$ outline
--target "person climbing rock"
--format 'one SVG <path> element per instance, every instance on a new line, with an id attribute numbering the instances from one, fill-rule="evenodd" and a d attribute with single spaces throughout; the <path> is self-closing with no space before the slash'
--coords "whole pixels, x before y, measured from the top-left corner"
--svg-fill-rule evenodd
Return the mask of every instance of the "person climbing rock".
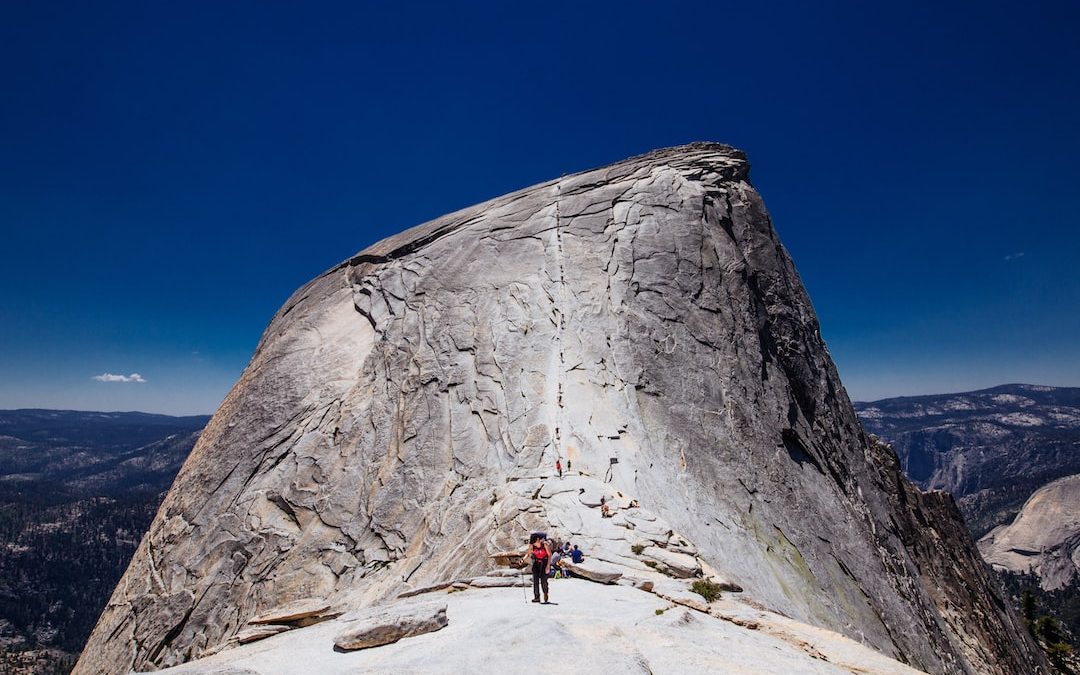
<path id="1" fill-rule="evenodd" d="M 522 559 L 522 563 L 526 564 L 531 560 L 531 567 L 534 596 L 533 603 L 541 603 L 540 596 L 541 587 L 543 591 L 543 603 L 549 603 L 549 593 L 548 576 L 550 572 L 551 554 L 546 537 L 543 533 L 533 533 L 530 537 L 529 549 Z"/>
<path id="2" fill-rule="evenodd" d="M 556 462 L 556 469 L 560 478 L 563 476 L 562 469 L 561 459 L 557 459 Z"/>

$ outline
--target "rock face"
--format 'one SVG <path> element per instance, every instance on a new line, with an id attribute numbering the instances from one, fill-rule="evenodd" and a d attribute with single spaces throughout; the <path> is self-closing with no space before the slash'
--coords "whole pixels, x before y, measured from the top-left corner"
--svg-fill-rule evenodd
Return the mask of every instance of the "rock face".
<path id="1" fill-rule="evenodd" d="M 339 608 L 382 604 L 405 591 L 484 575 L 495 553 L 521 549 L 528 533 L 538 530 L 580 545 L 589 560 L 664 579 L 660 565 L 680 574 L 718 574 L 742 587 L 753 602 L 804 623 L 832 630 L 929 672 L 1035 672 L 1042 664 L 1025 632 L 994 590 L 949 497 L 921 493 L 902 477 L 894 454 L 865 437 L 818 332 L 813 309 L 757 195 L 743 154 L 726 146 L 699 144 L 660 151 L 540 185 L 432 221 L 372 246 L 296 291 L 270 324 L 250 364 L 202 435 L 96 627 L 76 673 L 116 672 L 180 664 L 222 644 L 254 615 L 300 598 L 323 598 Z"/>
<path id="2" fill-rule="evenodd" d="M 866 429 L 894 446 L 906 474 L 923 489 L 942 489 L 954 494 L 971 530 L 978 538 L 996 526 L 1008 523 L 1034 491 L 1058 478 L 1080 473 L 1080 389 L 1023 384 L 1011 384 L 973 392 L 896 398 L 854 405 Z"/>
<path id="3" fill-rule="evenodd" d="M 978 544 L 983 557 L 994 566 L 1015 573 L 1033 573 L 1039 576 L 1041 586 L 1047 590 L 1056 590 L 1064 588 L 1080 575 L 1080 474 L 1057 480 L 1035 492 L 1025 504 L 1012 523 L 996 528 L 981 539 Z"/>

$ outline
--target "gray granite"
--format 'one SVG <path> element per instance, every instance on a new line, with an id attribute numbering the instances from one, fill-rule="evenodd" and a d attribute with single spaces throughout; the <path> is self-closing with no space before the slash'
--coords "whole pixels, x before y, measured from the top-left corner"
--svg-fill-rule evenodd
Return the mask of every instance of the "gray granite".
<path id="1" fill-rule="evenodd" d="M 919 492 L 904 479 L 891 452 L 872 443 L 860 427 L 822 339 L 811 303 L 750 179 L 744 154 L 719 144 L 696 144 L 659 151 L 538 185 L 434 220 L 373 245 L 300 288 L 274 317 L 246 370 L 200 438 L 104 612 L 75 671 L 77 675 L 176 665 L 213 650 L 263 610 L 310 597 L 338 606 L 365 607 L 416 589 L 484 575 L 495 552 L 521 550 L 530 531 L 579 542 L 590 561 L 620 567 L 639 578 L 716 573 L 759 605 L 811 625 L 838 632 L 928 672 L 1030 672 L 1042 663 L 1025 630 L 998 596 L 949 499 Z M 556 458 L 573 467 L 555 475 Z M 600 517 L 601 496 L 613 517 Z"/>

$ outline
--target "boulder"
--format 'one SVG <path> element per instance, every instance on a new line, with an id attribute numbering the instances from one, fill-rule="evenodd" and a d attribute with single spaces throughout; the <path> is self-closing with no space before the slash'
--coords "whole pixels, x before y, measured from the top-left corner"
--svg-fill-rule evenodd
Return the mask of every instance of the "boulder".
<path id="1" fill-rule="evenodd" d="M 564 563 L 564 568 L 570 571 L 573 575 L 599 583 L 606 584 L 613 584 L 622 576 L 623 572 L 613 566 L 607 565 L 593 561 L 589 561 L 576 564 L 572 563 Z"/>
<path id="2" fill-rule="evenodd" d="M 346 629 L 335 637 L 334 644 L 337 649 L 348 651 L 371 648 L 393 643 L 405 638 L 441 630 L 448 624 L 447 605 L 443 603 L 428 603 L 389 607 L 376 610 L 367 615 L 350 622 Z"/>

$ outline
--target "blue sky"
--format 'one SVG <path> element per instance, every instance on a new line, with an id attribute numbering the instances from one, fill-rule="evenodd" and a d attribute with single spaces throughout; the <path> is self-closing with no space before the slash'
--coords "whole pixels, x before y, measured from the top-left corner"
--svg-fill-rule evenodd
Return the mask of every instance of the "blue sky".
<path id="1" fill-rule="evenodd" d="M 296 287 L 370 243 L 432 217 L 560 174 L 595 167 L 652 149 L 697 140 L 725 141 L 749 152 L 754 179 L 814 301 L 829 347 L 853 399 L 962 390 L 1008 382 L 1080 385 L 1080 175 L 1078 2 L 879 3 L 827 2 L 614 3 L 586 8 L 570 3 L 468 5 L 385 3 L 7 3 L 0 28 L 0 408 L 41 407 L 186 413 L 211 412 L 240 374 L 272 314 Z M 145 381 L 95 381 L 106 373 Z"/>

